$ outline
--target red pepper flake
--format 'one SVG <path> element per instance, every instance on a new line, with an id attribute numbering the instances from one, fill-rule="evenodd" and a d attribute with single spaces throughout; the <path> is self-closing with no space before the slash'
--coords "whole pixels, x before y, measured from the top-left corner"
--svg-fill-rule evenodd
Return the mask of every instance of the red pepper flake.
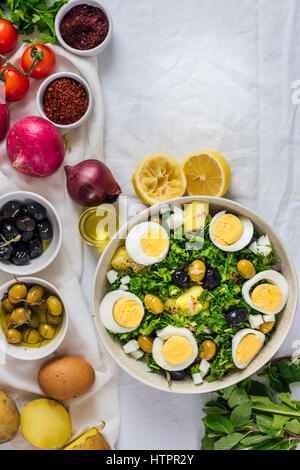
<path id="1" fill-rule="evenodd" d="M 60 32 L 63 39 L 70 47 L 80 50 L 86 50 L 93 49 L 104 41 L 109 31 L 109 22 L 107 16 L 100 8 L 85 4 L 81 4 L 70 9 L 63 18 L 60 25 Z"/>
<path id="2" fill-rule="evenodd" d="M 43 108 L 48 119 L 55 123 L 62 125 L 72 124 L 82 118 L 88 109 L 89 99 L 87 91 L 83 85 L 78 81 L 72 78 L 66 77 L 54 79 L 47 87 L 43 99 Z"/>

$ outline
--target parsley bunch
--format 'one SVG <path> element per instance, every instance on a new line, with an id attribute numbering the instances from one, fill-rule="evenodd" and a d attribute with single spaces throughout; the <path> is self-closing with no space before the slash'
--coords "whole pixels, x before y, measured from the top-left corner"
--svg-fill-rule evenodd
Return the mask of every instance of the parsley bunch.
<path id="1" fill-rule="evenodd" d="M 68 2 L 68 0 L 58 0 L 53 3 L 46 0 L 0 0 L 0 18 L 10 21 L 17 27 L 19 33 L 24 34 L 32 34 L 37 29 L 40 33 L 40 38 L 37 40 L 41 43 L 49 43 L 56 44 L 57 40 L 54 27 L 54 21 L 57 13 L 61 6 Z M 36 42 L 36 40 L 27 39 L 26 42 Z"/>

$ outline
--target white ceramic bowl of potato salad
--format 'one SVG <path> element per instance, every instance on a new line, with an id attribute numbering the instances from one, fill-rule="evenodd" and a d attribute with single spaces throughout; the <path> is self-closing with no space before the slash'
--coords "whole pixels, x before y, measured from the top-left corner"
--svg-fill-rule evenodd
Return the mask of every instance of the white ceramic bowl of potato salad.
<path id="1" fill-rule="evenodd" d="M 292 259 L 276 231 L 254 212 L 235 202 L 223 198 L 205 197 L 182 197 L 153 206 L 135 217 L 115 235 L 101 256 L 94 279 L 93 308 L 97 330 L 108 352 L 125 371 L 141 382 L 160 390 L 178 393 L 206 393 L 230 386 L 253 374 L 272 358 L 284 340 L 292 324 L 297 302 L 297 281 Z"/>

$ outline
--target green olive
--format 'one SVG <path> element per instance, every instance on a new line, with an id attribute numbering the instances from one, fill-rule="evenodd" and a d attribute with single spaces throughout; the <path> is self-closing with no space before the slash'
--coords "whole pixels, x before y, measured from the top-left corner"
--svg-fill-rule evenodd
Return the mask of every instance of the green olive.
<path id="1" fill-rule="evenodd" d="M 29 321 L 28 324 L 31 328 L 38 328 L 40 322 L 38 317 L 36 313 L 33 313 L 31 316 Z"/>
<path id="2" fill-rule="evenodd" d="M 31 287 L 27 294 L 26 300 L 27 298 L 28 302 L 39 303 L 41 302 L 45 292 L 43 287 L 41 286 L 36 285 L 32 287 Z"/>
<path id="3" fill-rule="evenodd" d="M 12 344 L 16 344 L 20 342 L 22 338 L 22 336 L 21 332 L 16 329 L 12 328 L 6 331 L 6 339 L 8 343 Z"/>
<path id="4" fill-rule="evenodd" d="M 16 307 L 11 314 L 10 319 L 13 325 L 21 325 L 25 323 L 28 323 L 31 317 L 32 311 L 29 309 L 25 310 L 23 307 Z"/>
<path id="5" fill-rule="evenodd" d="M 23 334 L 22 338 L 25 343 L 32 344 L 36 344 L 40 339 L 40 335 L 38 331 L 36 329 L 26 328 L 23 333 Z"/>
<path id="6" fill-rule="evenodd" d="M 54 316 L 59 316 L 62 314 L 63 310 L 63 308 L 62 303 L 58 297 L 54 296 L 49 296 L 46 302 L 49 313 Z"/>
<path id="7" fill-rule="evenodd" d="M 21 283 L 16 283 L 9 289 L 8 296 L 9 301 L 13 304 L 16 304 L 25 299 L 25 298 L 27 294 L 27 288 L 25 284 Z"/>
<path id="8" fill-rule="evenodd" d="M 255 268 L 252 262 L 248 260 L 245 259 L 241 259 L 237 264 L 237 269 L 240 274 L 242 274 L 243 277 L 247 279 L 250 279 L 255 276 L 256 272 Z"/>
<path id="9" fill-rule="evenodd" d="M 63 318 L 63 316 L 54 316 L 48 313 L 47 316 L 47 322 L 51 325 L 55 325 L 55 326 L 61 323 L 61 322 Z"/>
<path id="10" fill-rule="evenodd" d="M 164 306 L 162 302 L 157 296 L 150 294 L 146 294 L 146 295 L 144 298 L 144 303 L 147 309 L 151 311 L 154 315 L 157 315 L 163 312 L 164 308 Z"/>
<path id="11" fill-rule="evenodd" d="M 46 339 L 51 339 L 54 337 L 55 333 L 55 328 L 52 326 L 46 323 L 41 323 L 39 327 L 39 332 L 42 337 Z"/>
<path id="12" fill-rule="evenodd" d="M 206 267 L 203 261 L 199 260 L 194 260 L 189 267 L 189 271 L 190 279 L 194 282 L 201 282 L 204 278 L 206 271 Z"/>
<path id="13" fill-rule="evenodd" d="M 7 297 L 3 299 L 2 304 L 3 308 L 7 311 L 6 312 L 10 313 L 14 310 L 15 306 L 9 301 L 8 297 Z"/>

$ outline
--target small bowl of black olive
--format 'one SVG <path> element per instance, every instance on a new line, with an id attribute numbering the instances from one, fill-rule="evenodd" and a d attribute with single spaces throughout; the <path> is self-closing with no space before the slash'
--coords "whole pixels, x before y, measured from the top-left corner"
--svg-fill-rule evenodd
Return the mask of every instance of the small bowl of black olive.
<path id="1" fill-rule="evenodd" d="M 10 274 L 14 274 L 18 276 L 29 275 L 41 271 L 50 265 L 56 257 L 61 247 L 62 239 L 62 229 L 60 220 L 56 211 L 50 202 L 38 194 L 22 191 L 8 193 L 0 198 L 0 270 Z"/>

